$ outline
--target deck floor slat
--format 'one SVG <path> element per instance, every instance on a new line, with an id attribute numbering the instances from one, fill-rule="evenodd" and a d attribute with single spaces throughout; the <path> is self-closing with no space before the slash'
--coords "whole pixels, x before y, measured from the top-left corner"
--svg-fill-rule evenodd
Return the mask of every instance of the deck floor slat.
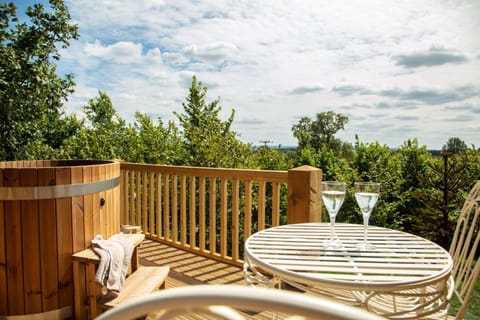
<path id="1" fill-rule="evenodd" d="M 190 285 L 209 284 L 227 284 L 246 285 L 243 276 L 242 268 L 234 266 L 204 257 L 154 241 L 150 239 L 145 239 L 142 246 L 139 249 L 139 261 L 141 265 L 148 266 L 170 266 L 170 272 L 166 282 L 166 289 Z M 263 312 L 255 315 L 244 314 L 245 319 L 259 320 L 268 319 L 272 319 L 272 312 Z M 190 316 L 185 316 L 178 319 L 207 320 L 211 319 L 202 315 L 194 315 Z M 152 319 L 156 313 L 153 311 L 147 319 Z M 283 315 L 277 314 L 277 319 L 285 319 Z"/>
<path id="2" fill-rule="evenodd" d="M 165 287 L 170 288 L 188 285 L 205 284 L 229 284 L 246 285 L 241 268 L 204 257 L 154 241 L 150 239 L 146 239 L 139 251 L 139 257 L 141 265 L 148 265 L 169 266 L 171 270 Z"/>

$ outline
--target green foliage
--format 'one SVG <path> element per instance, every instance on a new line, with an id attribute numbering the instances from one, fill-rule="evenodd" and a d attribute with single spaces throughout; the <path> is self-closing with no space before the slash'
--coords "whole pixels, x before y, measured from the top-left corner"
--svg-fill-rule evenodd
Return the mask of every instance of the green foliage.
<path id="1" fill-rule="evenodd" d="M 399 172 L 399 182 L 397 194 L 398 198 L 397 210 L 402 218 L 403 216 L 402 228 L 409 230 L 415 230 L 417 227 L 417 216 L 420 211 L 426 209 L 426 203 L 416 196 L 419 191 L 426 187 L 422 181 L 422 177 L 424 176 L 431 158 L 431 154 L 427 150 L 425 146 L 419 147 L 417 139 L 412 140 L 407 140 L 399 149 L 395 154 L 398 159 L 400 167 Z"/>
<path id="2" fill-rule="evenodd" d="M 302 117 L 297 124 L 292 127 L 293 134 L 294 136 L 298 141 L 298 145 L 299 149 L 303 150 L 308 148 L 312 146 L 312 121 L 310 118 L 306 117 Z"/>
<path id="3" fill-rule="evenodd" d="M 110 159 L 121 158 L 123 148 L 128 147 L 128 141 L 125 121 L 117 114 L 108 95 L 103 92 L 99 92 L 99 96 L 89 100 L 88 104 L 83 108 L 86 115 L 86 125 L 81 129 L 76 137 L 70 139 L 66 145 L 69 154 L 74 158 L 87 159 Z"/>
<path id="4" fill-rule="evenodd" d="M 345 158 L 340 156 L 340 154 L 332 149 L 327 148 L 326 146 L 322 146 L 316 154 L 316 161 L 315 166 L 322 169 L 323 176 L 321 180 L 328 181 L 338 181 L 353 182 L 353 172 L 351 168 L 350 162 Z"/>
<path id="5" fill-rule="evenodd" d="M 62 157 L 63 153 L 61 146 L 64 140 L 76 134 L 82 123 L 74 116 L 66 116 L 63 105 L 67 98 L 73 91 L 74 84 L 72 75 L 67 75 L 63 78 L 57 75 L 54 61 L 60 58 L 57 48 L 61 47 L 65 48 L 69 46 L 69 39 L 78 39 L 77 26 L 69 24 L 70 15 L 62 0 L 50 0 L 50 12 L 47 12 L 40 3 L 26 9 L 26 14 L 30 21 L 20 23 L 16 15 L 16 7 L 13 3 L 0 5 L 0 141 L 0 159 L 7 160 Z"/>
<path id="6" fill-rule="evenodd" d="M 30 21 L 19 23 L 14 4 L 0 4 L 0 160 L 71 158 L 80 159 L 120 159 L 131 162 L 233 168 L 253 168 L 273 170 L 285 170 L 303 165 L 314 166 L 323 169 L 323 180 L 341 180 L 347 183 L 348 193 L 336 221 L 362 223 L 362 218 L 354 198 L 353 185 L 355 181 L 365 180 L 378 181 L 382 186 L 381 195 L 371 217 L 371 224 L 403 230 L 426 237 L 448 248 L 456 220 L 466 195 L 480 175 L 480 151 L 468 146 L 458 137 L 450 138 L 439 153 L 433 154 L 415 140 L 408 140 L 395 152 L 378 143 L 362 143 L 357 137 L 355 147 L 334 137 L 348 122 L 348 117 L 331 111 L 318 113 L 314 120 L 304 116 L 291 129 L 298 142 L 298 150 L 286 151 L 276 148 L 261 147 L 255 150 L 252 146 L 241 142 L 232 128 L 235 110 L 227 120 L 220 119 L 220 99 L 207 103 L 207 89 L 194 76 L 181 114 L 175 113 L 180 123 L 181 129 L 171 121 L 166 124 L 159 118 L 156 122 L 147 115 L 136 112 L 134 124 L 127 124 L 117 113 L 107 93 L 101 92 L 84 107 L 85 119 L 66 114 L 63 105 L 74 88 L 73 76 L 69 74 L 62 77 L 56 74 L 56 61 L 61 58 L 57 48 L 70 46 L 69 40 L 78 38 L 77 26 L 69 23 L 71 17 L 62 0 L 50 0 L 50 10 L 46 11 L 40 4 L 28 8 L 26 14 Z M 286 224 L 287 188 L 282 186 L 280 199 L 281 223 Z M 254 218 L 253 229 L 257 228 L 255 216 L 258 212 L 258 184 L 254 183 L 252 187 L 254 193 L 252 206 Z M 266 184 L 266 208 L 268 213 L 272 206 L 272 184 Z M 271 225 L 271 217 L 267 216 L 266 226 Z M 244 225 L 240 216 L 240 231 Z"/>
<path id="7" fill-rule="evenodd" d="M 220 98 L 207 103 L 207 89 L 194 77 L 183 107 L 183 113 L 175 113 L 180 123 L 178 128 L 174 122 L 163 123 L 162 119 L 155 120 L 137 111 L 134 123 L 128 125 L 117 113 L 107 93 L 101 92 L 84 107 L 84 118 L 66 114 L 63 105 L 74 89 L 73 75 L 57 76 L 55 63 L 60 57 L 57 48 L 69 46 L 69 40 L 78 38 L 77 26 L 69 23 L 70 15 L 62 0 L 50 0 L 50 10 L 46 11 L 41 4 L 27 8 L 28 22 L 20 23 L 16 16 L 16 7 L 12 4 L 0 4 L 0 160 L 63 158 L 90 159 L 120 159 L 132 162 L 231 168 L 256 168 L 274 170 L 284 170 L 303 165 L 315 166 L 323 169 L 323 180 L 343 180 L 348 184 L 349 191 L 337 220 L 362 223 L 353 195 L 354 181 L 364 180 L 379 181 L 382 185 L 381 196 L 371 218 L 371 224 L 404 230 L 424 236 L 447 247 L 450 241 L 454 224 L 466 194 L 480 175 L 480 153 L 473 145 L 470 149 L 459 137 L 450 138 L 439 153 L 433 155 L 415 139 L 406 141 L 396 152 L 378 143 L 363 143 L 357 138 L 354 146 L 340 140 L 334 136 L 348 123 L 348 117 L 331 111 L 318 113 L 314 120 L 304 117 L 292 127 L 293 136 L 298 140 L 298 150 L 290 152 L 275 148 L 261 147 L 257 149 L 240 141 L 232 128 L 235 113 L 233 109 L 227 120 L 220 119 Z M 282 187 L 281 204 L 282 212 L 286 212 L 287 190 Z M 267 186 L 267 207 L 271 206 L 271 186 Z M 284 224 L 286 215 L 281 217 Z"/>
<path id="8" fill-rule="evenodd" d="M 402 226 L 404 217 L 399 214 L 397 209 L 398 201 L 398 194 L 397 192 L 399 184 L 399 165 L 398 158 L 392 155 L 392 153 L 386 145 L 381 145 L 377 142 L 371 143 L 362 143 L 357 140 L 355 147 L 353 160 L 351 164 L 352 176 L 354 180 L 350 183 L 351 188 L 349 193 L 352 198 L 352 202 L 354 202 L 353 195 L 353 183 L 356 181 L 375 181 L 381 183 L 381 194 L 370 220 L 372 225 L 386 226 L 398 229 Z M 355 208 L 358 217 L 358 209 Z"/>
<path id="9" fill-rule="evenodd" d="M 336 113 L 332 111 L 318 113 L 316 116 L 316 120 L 313 121 L 307 117 L 302 117 L 298 123 L 292 126 L 293 135 L 298 141 L 299 148 L 304 149 L 302 148 L 312 147 L 316 150 L 319 150 L 323 145 L 330 149 L 340 150 L 342 146 L 342 142 L 339 139 L 335 138 L 335 134 L 340 130 L 344 129 L 345 124 L 348 122 L 348 117 L 344 115 Z"/>
<path id="10" fill-rule="evenodd" d="M 345 222 L 361 223 L 362 219 L 355 202 L 353 186 L 355 181 L 376 181 L 382 184 L 381 194 L 370 220 L 370 224 L 404 230 L 426 237 L 448 248 L 459 211 L 468 192 L 480 175 L 480 152 L 473 146 L 469 149 L 460 138 L 450 138 L 443 147 L 439 157 L 434 156 L 425 146 L 419 146 L 417 139 L 407 140 L 396 152 L 377 142 L 371 143 L 360 142 L 357 136 L 354 148 L 345 143 L 328 144 L 325 136 L 329 132 L 334 134 L 336 129 L 343 128 L 343 117 L 332 112 L 317 114 L 317 127 L 310 118 L 303 117 L 292 129 L 300 144 L 293 162 L 295 166 L 310 165 L 323 169 L 323 180 L 339 180 L 347 182 L 348 192 L 336 221 Z M 328 222 L 328 217 L 324 211 L 324 220 Z M 329 131 L 320 128 L 334 128 Z M 315 144 L 315 139 L 320 142 Z"/>
<path id="11" fill-rule="evenodd" d="M 270 148 L 265 146 L 260 146 L 253 155 L 252 163 L 259 169 L 268 170 L 287 170 L 293 167 L 292 165 L 286 157 L 284 152 L 279 149 Z"/>
<path id="12" fill-rule="evenodd" d="M 316 166 L 316 154 L 315 150 L 311 147 L 307 146 L 308 147 L 300 148 L 300 146 L 297 152 L 297 157 L 295 158 L 294 167 L 298 167 L 304 165 L 308 165 L 314 167 Z"/>
<path id="13" fill-rule="evenodd" d="M 442 152 L 444 153 L 446 152 L 455 154 L 463 152 L 465 152 L 468 148 L 465 142 L 459 138 L 457 137 L 451 137 L 443 147 L 442 145 Z"/>
<path id="14" fill-rule="evenodd" d="M 441 157 L 428 159 L 426 170 L 420 177 L 423 186 L 415 190 L 412 195 L 416 201 L 423 202 L 424 205 L 418 209 L 419 215 L 413 216 L 414 226 L 414 232 L 430 239 L 438 243 L 446 248 L 449 246 L 459 212 L 467 194 L 474 184 L 479 179 L 480 173 L 479 152 L 473 148 L 455 153 L 446 151 L 441 153 Z M 449 149 L 444 146 L 444 150 Z"/>
<path id="15" fill-rule="evenodd" d="M 465 320 L 478 320 L 480 313 L 480 303 L 474 303 L 480 301 L 480 279 L 478 279 L 468 306 L 465 314 L 463 318 Z M 454 294 L 451 301 L 450 306 L 451 308 L 449 314 L 453 316 L 456 315 L 462 304 L 458 297 Z"/>
<path id="16" fill-rule="evenodd" d="M 135 125 L 130 131 L 132 135 L 129 140 L 130 142 L 128 152 L 125 153 L 122 158 L 130 162 L 143 163 L 152 163 L 178 165 L 182 164 L 186 154 L 184 147 L 183 141 L 179 133 L 178 129 L 172 121 L 168 122 L 168 126 L 164 127 L 161 119 L 158 119 L 158 124 L 157 126 L 149 116 L 137 112 Z"/>
<path id="17" fill-rule="evenodd" d="M 231 130 L 235 112 L 233 110 L 227 121 L 223 121 L 218 117 L 222 107 L 219 106 L 220 100 L 218 99 L 207 104 L 206 100 L 207 88 L 203 86 L 201 82 L 197 82 L 195 75 L 192 79 L 192 83 L 189 94 L 186 98 L 186 103 L 183 102 L 184 114 L 176 114 L 183 129 L 183 136 L 185 140 L 186 156 L 184 160 L 186 165 L 194 166 L 236 168 L 249 166 L 249 160 L 252 153 L 252 148 L 237 139 L 237 134 Z"/>

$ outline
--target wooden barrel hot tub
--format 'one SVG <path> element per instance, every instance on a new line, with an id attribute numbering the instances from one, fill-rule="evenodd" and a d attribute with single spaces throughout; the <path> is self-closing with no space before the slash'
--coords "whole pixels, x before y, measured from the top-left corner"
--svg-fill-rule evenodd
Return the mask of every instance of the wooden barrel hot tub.
<path id="1" fill-rule="evenodd" d="M 29 315 L 27 319 L 43 318 L 71 318 L 74 301 L 72 261 L 71 255 L 75 252 L 85 249 L 96 234 L 101 234 L 105 238 L 120 231 L 120 163 L 113 161 L 86 161 L 68 160 L 46 161 L 26 161 L 0 162 L 0 319 L 16 315 Z"/>

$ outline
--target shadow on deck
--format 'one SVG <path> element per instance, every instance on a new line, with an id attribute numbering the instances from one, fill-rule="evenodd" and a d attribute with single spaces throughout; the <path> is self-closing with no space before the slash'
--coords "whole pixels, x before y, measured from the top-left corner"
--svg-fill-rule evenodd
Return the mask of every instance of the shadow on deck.
<path id="1" fill-rule="evenodd" d="M 242 268 L 234 266 L 214 260 L 183 250 L 149 239 L 145 239 L 142 245 L 139 249 L 139 261 L 142 266 L 170 266 L 170 272 L 166 282 L 166 289 L 190 285 L 209 284 L 215 285 L 225 284 L 246 285 L 243 275 Z M 242 312 L 245 319 L 258 320 L 272 320 L 272 312 L 265 311 L 260 313 L 248 313 Z M 208 320 L 213 318 L 201 315 L 190 315 L 188 316 L 180 316 L 179 319 L 186 320 Z M 287 317 L 279 312 L 274 315 L 278 319 L 284 319 Z M 150 320 L 155 318 L 157 312 L 152 312 L 146 319 Z"/>
<path id="2" fill-rule="evenodd" d="M 151 265 L 166 266 L 170 266 L 170 272 L 166 282 L 166 288 L 171 288 L 190 285 L 207 284 L 227 284 L 246 285 L 241 268 L 214 260 L 183 250 L 160 243 L 146 238 L 139 250 L 139 263 L 146 266 Z"/>

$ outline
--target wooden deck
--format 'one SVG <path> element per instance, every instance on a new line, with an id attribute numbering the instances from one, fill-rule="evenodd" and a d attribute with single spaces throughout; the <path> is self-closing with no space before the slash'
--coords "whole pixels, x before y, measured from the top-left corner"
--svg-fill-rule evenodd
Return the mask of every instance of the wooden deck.
<path id="1" fill-rule="evenodd" d="M 214 260 L 183 250 L 172 247 L 146 238 L 139 250 L 139 261 L 141 265 L 146 265 L 170 266 L 170 273 L 166 283 L 166 288 L 171 288 L 189 285 L 208 284 L 229 284 L 246 285 L 241 268 Z"/>
<path id="2" fill-rule="evenodd" d="M 139 261 L 140 265 L 149 266 L 155 265 L 160 266 L 170 266 L 170 272 L 166 282 L 166 289 L 183 286 L 205 284 L 225 284 L 246 285 L 241 268 L 217 261 L 160 243 L 150 239 L 145 239 L 142 245 L 139 249 Z M 272 319 L 272 312 L 263 312 L 254 314 L 250 313 L 249 314 L 243 313 L 245 319 L 268 320 Z M 211 318 L 198 315 L 184 316 L 178 319 L 193 320 L 207 320 Z M 286 319 L 286 315 L 275 313 L 275 319 Z M 147 319 L 153 319 L 155 315 L 154 311 Z"/>

